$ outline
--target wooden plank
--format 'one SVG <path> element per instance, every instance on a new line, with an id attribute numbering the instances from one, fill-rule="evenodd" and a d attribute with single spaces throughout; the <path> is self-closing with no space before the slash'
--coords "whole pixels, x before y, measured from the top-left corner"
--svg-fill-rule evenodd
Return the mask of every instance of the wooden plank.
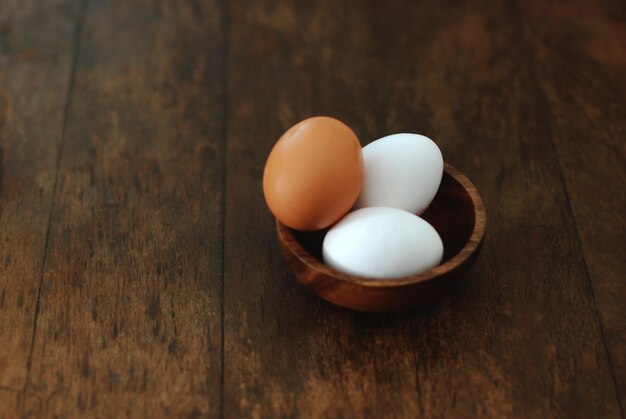
<path id="1" fill-rule="evenodd" d="M 89 3 L 80 44 L 75 84 L 63 147 L 42 288 L 41 305 L 24 410 L 24 415 L 66 417 L 168 417 L 217 415 L 220 409 L 221 331 L 221 151 L 223 79 L 221 8 L 216 2 L 140 1 L 110 0 Z"/>
<path id="2" fill-rule="evenodd" d="M 0 4 L 0 417 L 16 416 L 29 365 L 29 360 L 47 230 L 53 193 L 56 159 L 62 134 L 64 109 L 68 89 L 72 52 L 72 40 L 78 7 L 68 1 L 50 1 L 43 4 L 38 1 L 2 2 Z"/>
<path id="3" fill-rule="evenodd" d="M 623 413 L 625 409 L 626 391 L 626 306 L 623 301 L 626 294 L 626 220 L 624 210 L 626 203 L 626 125 L 626 41 L 625 9 L 623 2 L 576 1 L 572 3 L 549 4 L 542 2 L 535 2 L 524 7 L 527 36 L 533 45 L 537 73 L 549 102 L 556 148 L 572 206 L 571 211 L 575 217 L 588 271 L 614 372 L 614 376 Z"/>
<path id="4" fill-rule="evenodd" d="M 277 417 L 302 415 L 316 417 L 619 417 L 620 411 L 587 280 L 584 264 L 552 140 L 553 130 L 547 110 L 549 104 L 532 69 L 532 53 L 515 7 L 477 1 L 453 8 L 430 3 L 360 2 L 358 8 L 335 1 L 269 2 L 231 1 L 229 111 L 227 162 L 225 275 L 224 280 L 224 408 L 226 417 Z M 271 217 L 265 209 L 261 189 L 262 166 L 274 140 L 292 123 L 314 114 L 334 115 L 353 127 L 364 143 L 391 132 L 416 131 L 431 136 L 441 145 L 445 158 L 468 174 L 482 192 L 489 218 L 484 250 L 465 287 L 435 307 L 401 315 L 366 315 L 339 309 L 318 300 L 298 285 L 281 260 Z"/>

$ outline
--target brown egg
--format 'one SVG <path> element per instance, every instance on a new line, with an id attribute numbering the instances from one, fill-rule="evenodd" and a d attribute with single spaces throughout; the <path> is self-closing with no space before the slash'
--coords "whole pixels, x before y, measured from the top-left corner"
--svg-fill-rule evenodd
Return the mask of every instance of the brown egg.
<path id="1" fill-rule="evenodd" d="M 329 117 L 313 117 L 300 122 L 289 129 L 276 143 L 269 156 L 264 170 L 263 187 L 266 201 L 271 211 L 283 224 L 298 230 L 315 230 L 328 227 L 336 222 L 350 210 L 359 195 L 363 180 L 363 163 L 360 143 L 354 132 L 346 125 L 340 121 Z"/>

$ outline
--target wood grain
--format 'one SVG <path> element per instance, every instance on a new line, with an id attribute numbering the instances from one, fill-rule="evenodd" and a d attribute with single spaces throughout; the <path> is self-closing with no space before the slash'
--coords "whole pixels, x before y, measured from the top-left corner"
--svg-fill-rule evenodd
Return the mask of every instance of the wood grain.
<path id="1" fill-rule="evenodd" d="M 123 417 L 127 416 L 168 417 L 217 415 L 220 409 L 221 320 L 221 163 L 220 156 L 222 95 L 220 7 L 214 2 L 144 1 L 93 1 L 87 8 L 77 62 L 75 85 L 57 178 L 58 184 L 54 202 L 33 357 L 23 411 L 25 416 L 91 417 Z"/>
<path id="2" fill-rule="evenodd" d="M 626 398 L 626 336 L 624 329 L 626 306 L 623 301 L 626 294 L 626 220 L 624 209 L 626 202 L 626 117 L 626 9 L 623 2 L 605 2 L 581 1 L 573 4 L 559 3 L 550 6 L 539 1 L 526 6 L 524 23 L 526 37 L 533 46 L 536 75 L 549 104 L 554 145 L 571 206 L 569 212 L 575 219 L 588 277 L 590 281 L 590 291 L 595 296 L 598 319 L 604 328 L 604 342 L 614 370 L 614 376 L 624 417 Z"/>
<path id="3" fill-rule="evenodd" d="M 626 379 L 624 248 L 626 77 L 625 12 L 623 1 L 412 1 L 183 0 L 0 0 L 0 417 L 267 417 L 624 418 Z M 381 136 L 404 131 L 427 134 L 441 146 L 445 159 L 467 175 L 481 192 L 490 220 L 481 255 L 466 281 L 435 306 L 403 314 L 363 314 L 329 305 L 300 285 L 282 259 L 272 215 L 266 209 L 261 190 L 262 169 L 273 142 L 295 121 L 323 113 L 347 122 L 365 144 Z"/>
<path id="4" fill-rule="evenodd" d="M 57 1 L 40 4 L 36 1 L 4 2 L 0 3 L 0 417 L 9 417 L 17 415 L 29 369 L 34 321 L 36 313 L 53 190 L 56 159 L 63 129 L 64 110 L 68 89 L 72 52 L 72 37 L 76 23 L 78 9 L 68 1 Z"/>
<path id="5" fill-rule="evenodd" d="M 473 1 L 454 7 L 398 2 L 365 2 L 358 8 L 335 2 L 258 2 L 253 5 L 232 1 L 231 43 L 230 76 L 226 215 L 225 286 L 224 294 L 225 326 L 225 411 L 252 417 L 302 415 L 314 416 L 435 417 L 569 417 L 586 416 L 619 417 L 620 410 L 576 234 L 552 141 L 547 103 L 533 71 L 531 46 L 526 42 L 518 7 Z M 440 144 L 447 159 L 469 175 L 483 195 L 493 225 L 467 289 L 429 311 L 400 316 L 362 316 L 320 302 L 294 283 L 272 240 L 272 218 L 261 210 L 260 171 L 273 141 L 294 122 L 315 114 L 334 115 L 351 125 L 364 143 L 391 132 L 416 131 L 431 136 Z"/>

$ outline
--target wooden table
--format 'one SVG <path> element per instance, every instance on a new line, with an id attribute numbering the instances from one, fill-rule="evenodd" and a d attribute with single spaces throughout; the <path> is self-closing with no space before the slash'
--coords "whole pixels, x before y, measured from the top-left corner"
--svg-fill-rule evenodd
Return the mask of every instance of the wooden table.
<path id="1" fill-rule="evenodd" d="M 366 1 L 1 0 L 0 5 L 0 417 L 267 417 L 623 418 L 626 400 L 626 7 L 623 1 Z M 261 190 L 262 169 L 273 143 L 293 122 L 320 113 L 346 120 L 364 144 L 391 132 L 421 132 L 437 141 L 446 159 L 467 174 L 481 191 L 489 217 L 484 249 L 466 284 L 437 305 L 417 312 L 380 315 L 351 312 L 321 301 L 297 283 L 284 264 Z"/>

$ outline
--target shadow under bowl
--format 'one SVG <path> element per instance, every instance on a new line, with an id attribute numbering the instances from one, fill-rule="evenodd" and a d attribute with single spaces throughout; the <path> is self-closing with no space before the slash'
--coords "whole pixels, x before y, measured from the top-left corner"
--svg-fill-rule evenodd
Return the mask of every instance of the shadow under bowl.
<path id="1" fill-rule="evenodd" d="M 435 197 L 425 213 L 420 216 L 430 223 L 440 235 L 444 245 L 444 252 L 442 263 L 429 271 L 408 277 L 393 279 L 374 279 L 360 277 L 336 271 L 323 263 L 322 254 L 322 243 L 327 230 L 307 232 L 293 230 L 276 220 L 278 239 L 288 265 L 299 281 L 320 297 L 334 304 L 356 310 L 372 312 L 399 311 L 415 308 L 435 302 L 460 280 L 461 280 L 473 265 L 479 253 L 484 235 L 486 223 L 486 214 L 483 202 L 477 190 L 467 177 L 446 162 L 440 187 Z"/>

